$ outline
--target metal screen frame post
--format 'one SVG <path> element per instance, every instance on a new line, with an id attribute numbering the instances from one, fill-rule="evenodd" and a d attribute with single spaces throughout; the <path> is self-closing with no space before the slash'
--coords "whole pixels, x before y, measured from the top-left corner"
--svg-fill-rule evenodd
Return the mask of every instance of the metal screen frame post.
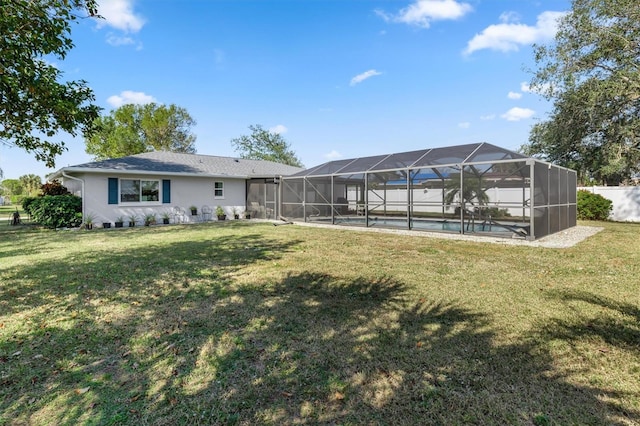
<path id="1" fill-rule="evenodd" d="M 530 193 L 529 200 L 530 230 L 529 236 L 526 239 L 531 241 L 535 239 L 535 216 L 534 218 L 535 209 L 535 160 L 528 159 L 526 162 L 530 168 L 530 180 L 529 189 Z"/>
<path id="2" fill-rule="evenodd" d="M 460 179 L 459 200 L 460 198 L 460 229 L 459 233 L 464 235 L 464 215 L 465 211 L 464 192 L 464 172 L 462 163 L 455 166 L 459 167 Z"/>
<path id="3" fill-rule="evenodd" d="M 406 214 L 407 218 L 407 227 L 410 231 L 412 228 L 412 220 L 411 222 L 412 216 L 413 204 L 412 189 L 411 174 L 410 169 L 406 169 L 405 174 L 406 172 L 407 190 L 407 210 Z"/>
<path id="4" fill-rule="evenodd" d="M 306 202 L 307 190 L 306 192 L 307 177 L 303 177 L 303 191 L 302 204 L 303 212 L 304 222 L 307 222 L 306 206 Z"/>
<path id="5" fill-rule="evenodd" d="M 335 208 L 334 204 L 335 200 L 334 191 L 334 179 L 335 175 L 332 174 L 330 177 L 331 179 L 331 192 L 330 190 L 331 196 L 331 200 L 330 204 L 331 212 L 331 222 L 334 226 L 335 224 Z"/>
<path id="6" fill-rule="evenodd" d="M 369 190 L 368 185 L 368 172 L 365 172 L 364 175 L 364 207 L 364 212 L 365 226 L 369 228 L 369 217 L 368 213 L 369 209 L 369 203 L 368 194 Z"/>

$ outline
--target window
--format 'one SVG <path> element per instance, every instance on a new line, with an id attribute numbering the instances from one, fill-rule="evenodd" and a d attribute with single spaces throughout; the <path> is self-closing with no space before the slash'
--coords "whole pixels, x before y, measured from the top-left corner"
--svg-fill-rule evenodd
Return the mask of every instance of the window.
<path id="1" fill-rule="evenodd" d="M 159 201 L 159 189 L 160 185 L 158 180 L 128 180 L 122 179 L 120 182 L 120 202 L 155 202 Z"/>
<path id="2" fill-rule="evenodd" d="M 142 195 L 141 202 L 150 201 L 159 201 L 159 181 L 140 181 L 142 189 Z"/>
<path id="3" fill-rule="evenodd" d="M 224 198 L 224 183 L 222 182 L 214 182 L 214 198 Z"/>

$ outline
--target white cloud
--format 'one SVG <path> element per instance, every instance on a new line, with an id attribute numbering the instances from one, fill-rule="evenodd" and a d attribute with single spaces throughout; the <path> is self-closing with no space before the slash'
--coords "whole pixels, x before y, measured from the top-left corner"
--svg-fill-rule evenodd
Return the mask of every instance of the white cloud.
<path id="1" fill-rule="evenodd" d="M 507 96 L 508 98 L 513 100 L 517 100 L 522 98 L 522 93 L 521 93 L 510 91 Z"/>
<path id="2" fill-rule="evenodd" d="M 416 0 L 406 8 L 402 9 L 396 14 L 391 14 L 378 9 L 374 12 L 388 22 L 405 23 L 405 24 L 418 26 L 424 28 L 429 28 L 431 22 L 441 20 L 454 20 L 460 18 L 472 10 L 472 5 L 454 0 Z"/>
<path id="3" fill-rule="evenodd" d="M 493 120 L 497 117 L 496 116 L 495 114 L 488 114 L 490 115 L 485 115 L 480 117 L 481 120 L 488 121 Z"/>
<path id="4" fill-rule="evenodd" d="M 467 129 L 471 127 L 471 123 L 469 122 L 462 122 L 458 124 L 459 129 L 460 128 Z"/>
<path id="5" fill-rule="evenodd" d="M 98 28 L 109 26 L 123 31 L 129 33 L 135 33 L 139 31 L 145 23 L 144 18 L 134 12 L 133 7 L 134 0 L 103 0 L 99 1 L 98 14 L 105 18 L 96 20 Z"/>
<path id="6" fill-rule="evenodd" d="M 278 134 L 283 134 L 287 132 L 288 130 L 288 128 L 283 125 L 279 124 L 269 129 L 270 134 L 271 133 Z"/>
<path id="7" fill-rule="evenodd" d="M 507 11 L 509 12 L 503 12 L 500 16 L 499 18 L 500 22 L 504 23 L 519 22 L 520 20 L 520 16 L 517 12 L 511 11 Z"/>
<path id="8" fill-rule="evenodd" d="M 531 118 L 535 113 L 535 111 L 527 108 L 514 107 L 501 116 L 504 119 L 508 121 L 519 121 L 525 119 Z"/>
<path id="9" fill-rule="evenodd" d="M 110 96 L 107 100 L 108 103 L 115 108 L 119 107 L 126 104 L 146 104 L 156 102 L 155 98 L 142 92 L 124 91 L 117 95 Z"/>
<path id="10" fill-rule="evenodd" d="M 549 92 L 552 86 L 550 83 L 545 83 L 541 85 L 542 86 L 536 88 L 532 87 L 526 82 L 522 82 L 521 85 L 521 90 L 526 93 L 531 93 L 541 95 L 545 94 Z"/>
<path id="11" fill-rule="evenodd" d="M 354 86 L 362 82 L 367 79 L 372 78 L 370 77 L 381 75 L 382 73 L 374 69 L 372 69 L 358 75 L 352 78 L 349 85 Z"/>
<path id="12" fill-rule="evenodd" d="M 343 157 L 343 155 L 337 151 L 336 150 L 332 150 L 332 151 L 326 154 L 324 154 L 325 159 L 330 160 L 330 161 L 339 159 Z"/>
<path id="13" fill-rule="evenodd" d="M 565 12 L 559 12 L 547 11 L 539 15 L 535 26 L 531 26 L 511 21 L 507 21 L 500 24 L 492 25 L 483 30 L 481 34 L 476 34 L 468 43 L 464 53 L 468 55 L 476 51 L 484 49 L 488 49 L 506 52 L 519 50 L 520 46 L 529 45 L 550 40 L 554 38 L 557 31 L 559 19 L 565 15 Z M 504 13 L 501 19 L 514 19 L 514 15 L 504 18 Z"/>
<path id="14" fill-rule="evenodd" d="M 109 34 L 108 34 L 106 39 L 107 43 L 113 46 L 130 45 L 137 43 L 130 37 L 126 36 L 118 36 L 111 33 Z"/>

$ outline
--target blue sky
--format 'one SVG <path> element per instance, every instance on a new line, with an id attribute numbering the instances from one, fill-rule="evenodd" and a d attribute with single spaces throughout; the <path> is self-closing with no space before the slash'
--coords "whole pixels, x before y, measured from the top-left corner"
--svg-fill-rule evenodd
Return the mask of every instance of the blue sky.
<path id="1" fill-rule="evenodd" d="M 85 79 L 96 94 L 96 102 L 106 113 L 124 103 L 146 103 L 175 104 L 186 109 L 195 120 L 196 148 L 199 154 L 237 156 L 229 140 L 249 132 L 248 125 L 259 124 L 282 134 L 307 168 L 330 160 L 484 141 L 513 150 L 527 142 L 531 125 L 545 117 L 551 105 L 527 88 L 535 66 L 531 44 L 551 42 L 558 17 L 571 6 L 564 0 L 179 0 L 101 0 L 99 10 L 105 20 L 84 19 L 71 30 L 75 46 L 64 61 L 50 59 L 64 74 L 64 79 Z M 43 176 L 53 171 L 22 150 L 0 145 L 0 166 L 6 179 L 33 173 Z M 84 150 L 84 139 L 61 135 L 58 140 L 64 140 L 69 149 L 56 161 L 56 168 L 92 161 Z"/>

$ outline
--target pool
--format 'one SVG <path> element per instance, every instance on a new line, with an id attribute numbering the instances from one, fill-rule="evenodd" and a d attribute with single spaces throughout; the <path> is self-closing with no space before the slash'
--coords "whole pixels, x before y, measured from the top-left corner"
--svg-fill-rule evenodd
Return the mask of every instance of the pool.
<path id="1" fill-rule="evenodd" d="M 521 237 L 525 237 L 529 235 L 529 228 L 528 224 L 515 222 L 497 222 L 493 220 L 489 221 L 475 221 L 464 222 L 463 227 L 463 233 L 485 233 L 496 234 L 505 237 L 517 236 Z M 411 230 L 461 233 L 460 221 L 443 219 L 411 218 Z M 398 217 L 369 216 L 368 227 L 383 227 L 407 229 L 407 219 Z M 335 218 L 335 224 L 340 225 L 366 226 L 365 217 L 361 216 L 343 216 Z M 314 217 L 312 221 L 316 222 L 331 223 L 332 219 L 329 217 Z"/>

